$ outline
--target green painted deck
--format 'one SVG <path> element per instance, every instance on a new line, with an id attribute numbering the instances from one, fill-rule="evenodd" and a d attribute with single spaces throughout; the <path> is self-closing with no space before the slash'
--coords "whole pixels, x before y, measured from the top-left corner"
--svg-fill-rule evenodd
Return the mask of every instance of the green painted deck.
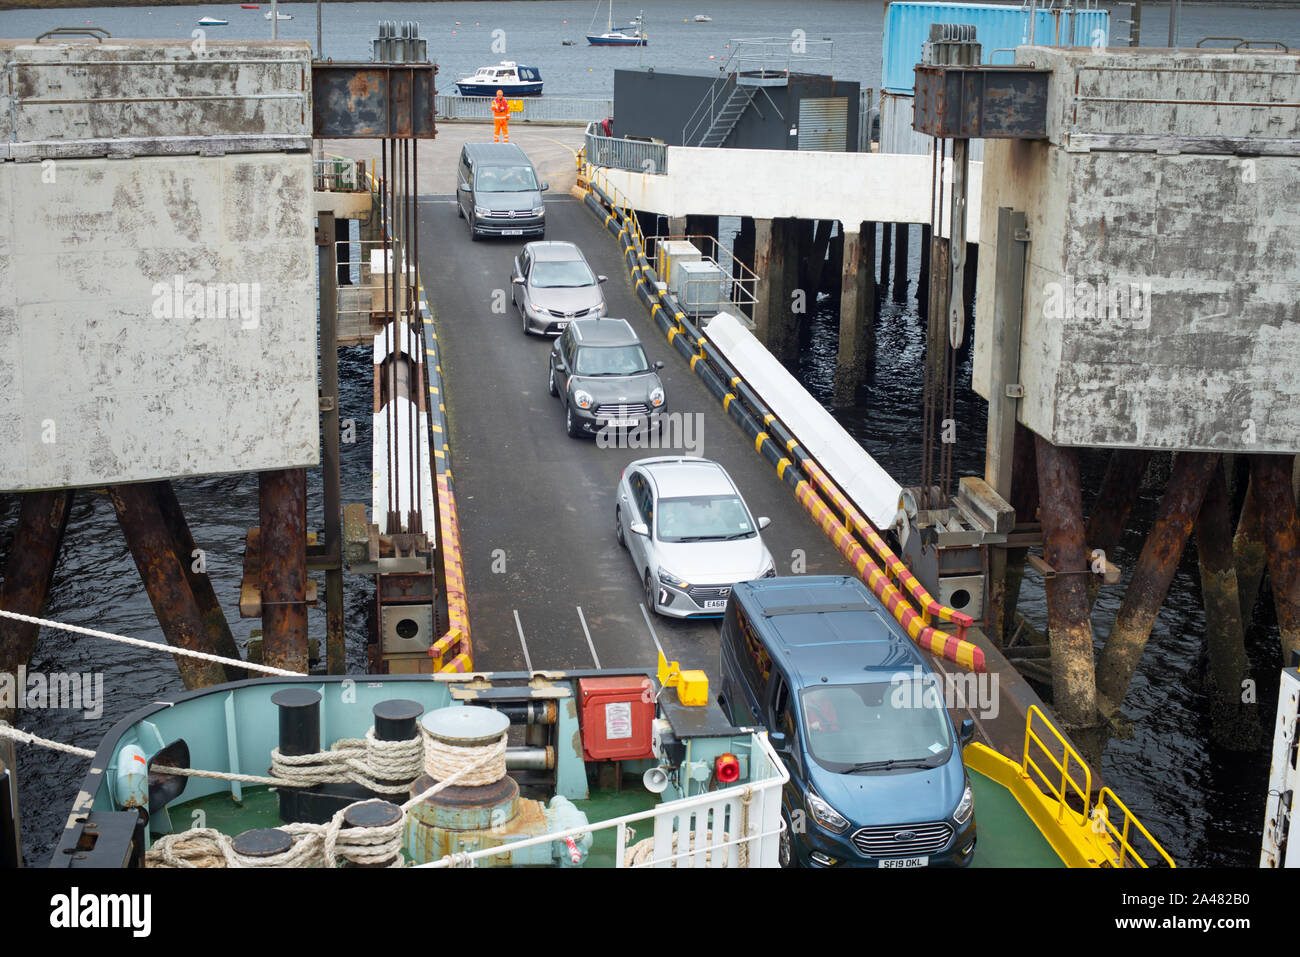
<path id="1" fill-rule="evenodd" d="M 977 845 L 971 867 L 978 868 L 1012 867 L 1027 868 L 1063 868 L 1064 864 L 1010 792 L 998 783 L 973 770 L 968 770 L 974 795 L 974 803 L 977 826 Z"/>

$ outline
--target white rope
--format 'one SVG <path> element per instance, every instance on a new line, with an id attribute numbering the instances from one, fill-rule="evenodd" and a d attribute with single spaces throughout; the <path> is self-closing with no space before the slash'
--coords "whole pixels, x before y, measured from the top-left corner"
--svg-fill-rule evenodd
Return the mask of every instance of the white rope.
<path id="1" fill-rule="evenodd" d="M 670 852 L 673 856 L 664 862 L 674 868 L 678 867 L 678 859 L 692 856 L 698 853 L 704 853 L 704 867 L 709 868 L 726 868 L 728 855 L 725 847 L 713 847 L 713 830 L 706 831 L 703 841 L 699 841 L 696 831 L 687 831 L 687 850 L 677 855 L 680 832 L 673 832 Z M 645 867 L 653 859 L 655 838 L 651 837 L 638 842 L 630 847 L 625 854 L 624 867 Z M 724 843 L 731 843 L 730 835 L 724 832 L 719 839 Z"/>
<path id="2" fill-rule="evenodd" d="M 332 744 L 329 751 L 299 756 L 284 756 L 277 747 L 272 752 L 272 775 L 281 780 L 285 786 L 308 787 L 322 783 L 351 781 L 381 793 L 408 794 L 410 785 L 421 772 L 424 748 L 419 738 L 399 741 L 382 741 L 377 739 L 371 727 L 363 739 L 340 739 Z"/>
<path id="3" fill-rule="evenodd" d="M 0 609 L 0 617 L 53 628 L 87 636 L 102 638 L 158 652 L 164 652 L 268 674 L 291 677 L 302 677 L 301 673 L 212 654 L 153 642 L 63 623 Z"/>
<path id="4" fill-rule="evenodd" d="M 494 784 L 506 776 L 506 733 L 487 745 L 471 746 L 447 744 L 432 735 L 420 724 L 424 747 L 424 770 L 436 781 L 441 781 L 467 770 L 466 763 L 472 761 L 471 772 L 457 778 L 463 786 L 480 786 Z"/>
<path id="5" fill-rule="evenodd" d="M 0 722 L 0 737 L 5 737 L 20 743 L 38 746 L 86 758 L 93 758 L 96 752 L 92 750 L 78 747 L 38 736 L 4 724 Z"/>

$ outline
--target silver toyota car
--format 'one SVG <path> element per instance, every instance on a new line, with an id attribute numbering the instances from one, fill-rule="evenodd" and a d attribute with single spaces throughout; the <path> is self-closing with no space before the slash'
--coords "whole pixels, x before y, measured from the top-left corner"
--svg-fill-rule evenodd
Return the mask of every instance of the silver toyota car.
<path id="1" fill-rule="evenodd" d="M 525 334 L 536 332 L 557 336 L 575 319 L 605 317 L 607 308 L 600 286 L 608 277 L 594 275 L 578 247 L 570 242 L 549 241 L 528 243 L 514 262 L 511 279 L 512 299 L 522 319 L 522 327 Z"/>
<path id="2" fill-rule="evenodd" d="M 725 470 L 715 462 L 693 457 L 657 457 L 634 461 L 623 471 L 617 490 L 615 519 L 617 540 L 628 549 L 644 588 L 646 607 L 663 615 L 675 617 L 722 617 L 733 586 L 738 582 L 776 576 L 774 562 L 759 533 L 770 521 L 765 516 L 755 520 Z"/>

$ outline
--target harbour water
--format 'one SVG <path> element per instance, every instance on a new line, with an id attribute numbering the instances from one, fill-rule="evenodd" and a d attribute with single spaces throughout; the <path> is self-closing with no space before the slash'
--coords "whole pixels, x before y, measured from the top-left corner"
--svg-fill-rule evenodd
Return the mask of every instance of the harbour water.
<path id="1" fill-rule="evenodd" d="M 369 59 L 368 41 L 379 19 L 417 20 L 440 67 L 440 89 L 483 64 L 507 58 L 539 66 L 552 96 L 610 96 L 617 65 L 651 65 L 663 69 L 712 69 L 725 58 L 731 37 L 805 33 L 809 39 L 834 38 L 834 74 L 867 86 L 879 86 L 881 3 L 864 0 L 812 0 L 793 8 L 776 0 L 666 0 L 646 7 L 650 46 L 644 49 L 592 49 L 582 41 L 593 16 L 593 2 L 325 4 L 323 53 L 336 59 Z M 1193 550 L 1188 552 L 1158 621 L 1125 708 L 1138 729 L 1134 739 L 1112 741 L 1103 761 L 1102 774 L 1183 865 L 1252 866 L 1257 859 L 1268 759 L 1264 749 L 1243 758 L 1208 745 L 1208 703 L 1198 684 L 1203 623 Z M 106 497 L 88 490 L 77 495 L 47 613 L 53 619 L 162 642 L 162 634 Z M 904 484 L 915 482 L 919 465 L 923 328 L 911 299 L 882 304 L 875 375 L 858 407 L 841 414 L 841 422 Z M 27 711 L 20 716 L 21 728 L 89 748 L 121 717 L 148 701 L 162 699 L 182 688 L 172 658 L 45 630 L 30 670 L 103 673 L 106 696 L 103 714 L 92 720 L 75 711 Z M 238 642 L 245 645 L 253 624 L 236 613 L 244 532 L 258 520 L 256 475 L 177 481 L 177 492 Z M 228 18 L 230 26 L 209 28 L 211 37 L 270 38 L 263 11 L 244 11 L 234 3 L 160 8 L 100 8 L 0 12 L 0 36 L 29 37 L 55 26 L 96 25 L 118 36 L 189 38 L 202 15 Z M 45 864 L 85 767 L 83 759 L 26 748 L 21 757 L 26 862 Z M 370 493 L 369 432 L 372 366 L 368 348 L 341 352 L 341 417 L 356 420 L 356 444 L 343 448 L 343 501 L 368 501 Z M 1300 18 L 1295 11 L 1189 6 L 1184 8 L 1181 41 L 1228 33 L 1300 44 Z M 829 404 L 835 359 L 837 318 L 833 300 L 824 299 L 811 319 L 798 374 L 815 396 Z M 1268 728 L 1275 692 L 1277 631 L 1263 604 L 1249 639 L 1264 727 Z M 959 439 L 954 467 L 960 475 L 983 472 L 983 403 L 966 388 L 958 398 Z M 370 583 L 346 578 L 346 626 L 351 639 L 350 671 L 365 667 L 360 640 L 373 613 Z M 1118 564 L 1132 566 L 1159 494 L 1146 491 L 1134 513 Z M 281 4 L 295 19 L 279 24 L 280 37 L 315 41 L 315 5 Z M 17 516 L 16 500 L 3 498 L 0 503 L 0 562 L 9 552 Z M 1040 626 L 1046 619 L 1040 580 L 1029 578 L 1021 601 L 1024 613 Z M 1093 620 L 1100 641 L 1113 618 L 1119 601 L 1103 592 Z M 1164 10 L 1147 5 L 1143 36 L 1164 43 Z M 309 487 L 309 527 L 320 527 L 320 483 L 313 478 Z M 1103 461 L 1085 461 L 1085 503 L 1099 481 Z M 323 609 L 310 612 L 311 633 L 324 635 Z M 619 3 L 616 21 L 636 15 L 635 3 Z M 918 255 L 915 230 L 910 269 L 914 288 Z M 714 17 L 712 23 L 683 22 L 702 12 Z M 1124 36 L 1128 27 L 1115 25 L 1111 35 Z M 969 384 L 969 356 L 961 380 Z"/>

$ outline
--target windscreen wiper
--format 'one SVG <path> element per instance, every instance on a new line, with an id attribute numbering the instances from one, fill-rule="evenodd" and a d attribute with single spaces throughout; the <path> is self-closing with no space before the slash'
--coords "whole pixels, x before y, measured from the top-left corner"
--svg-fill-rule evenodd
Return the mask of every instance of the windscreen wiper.
<path id="1" fill-rule="evenodd" d="M 848 773 L 870 770 L 885 770 L 895 768 L 910 767 L 931 768 L 937 766 L 928 760 L 920 759 L 888 759 L 884 760 L 858 763 L 853 765 L 848 769 Z"/>

